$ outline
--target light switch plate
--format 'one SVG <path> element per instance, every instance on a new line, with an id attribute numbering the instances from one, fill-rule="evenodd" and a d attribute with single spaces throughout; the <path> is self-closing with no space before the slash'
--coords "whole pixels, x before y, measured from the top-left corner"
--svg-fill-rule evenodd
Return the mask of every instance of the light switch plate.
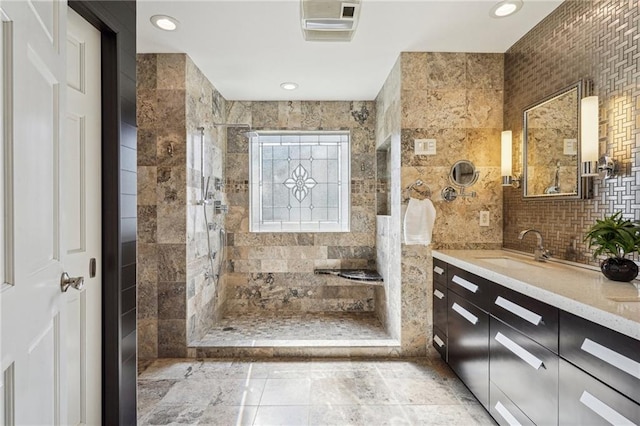
<path id="1" fill-rule="evenodd" d="M 577 139 L 564 139 L 564 149 L 563 151 L 564 155 L 577 155 Z"/>
<path id="2" fill-rule="evenodd" d="M 488 211 L 482 211 L 480 212 L 480 216 L 479 225 L 482 227 L 486 227 L 490 226 L 490 212 Z"/>
<path id="3" fill-rule="evenodd" d="M 436 155 L 436 139 L 414 139 L 414 155 Z"/>

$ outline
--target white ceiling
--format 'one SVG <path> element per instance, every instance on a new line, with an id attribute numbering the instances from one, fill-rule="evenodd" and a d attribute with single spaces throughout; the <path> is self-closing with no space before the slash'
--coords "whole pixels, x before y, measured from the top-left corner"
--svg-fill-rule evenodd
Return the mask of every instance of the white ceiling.
<path id="1" fill-rule="evenodd" d="M 564 0 L 525 0 L 522 8 L 515 16 L 499 19 L 490 17 L 489 12 L 498 0 L 362 0 L 360 20 L 352 42 L 304 42 L 300 25 L 300 0 L 137 0 L 137 48 L 139 53 L 187 53 L 227 100 L 371 100 L 375 98 L 401 51 L 458 52 L 504 52 L 560 4 Z M 172 32 L 162 31 L 152 26 L 148 18 L 155 14 L 171 15 L 180 22 L 179 30 Z M 282 90 L 279 85 L 286 81 L 298 82 L 300 88 L 291 92 Z"/>

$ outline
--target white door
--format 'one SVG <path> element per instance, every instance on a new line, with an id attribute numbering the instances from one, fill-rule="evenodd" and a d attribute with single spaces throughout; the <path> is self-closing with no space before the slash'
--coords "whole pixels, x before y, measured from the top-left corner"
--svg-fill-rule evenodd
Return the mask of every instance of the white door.
<path id="1" fill-rule="evenodd" d="M 101 412 L 101 200 L 101 97 L 100 32 L 74 11 L 68 8 L 67 23 L 67 103 L 65 133 L 61 172 L 63 191 L 61 215 L 65 250 L 62 257 L 66 269 L 84 275 L 84 287 L 82 291 L 69 290 L 66 295 L 67 323 L 67 341 L 68 414 L 66 424 L 100 424 Z"/>
<path id="2" fill-rule="evenodd" d="M 79 171 L 94 173 L 92 162 L 84 166 L 78 162 L 90 152 L 88 139 L 81 136 L 69 139 L 68 125 L 73 113 L 67 113 L 67 11 L 66 2 L 58 0 L 36 1 L 0 1 L 3 22 L 2 43 L 3 100 L 2 105 L 3 147 L 2 228 L 4 242 L 0 267 L 3 283 L 0 295 L 1 323 L 1 382 L 0 417 L 5 424 L 30 425 L 46 425 L 67 424 L 74 416 L 74 405 L 82 407 L 76 412 L 89 416 L 91 401 L 72 403 L 74 386 L 79 386 L 81 394 L 88 394 L 92 350 L 80 344 L 96 327 L 89 318 L 91 294 L 70 289 L 64 294 L 60 286 L 61 274 L 66 271 L 73 277 L 85 276 L 87 288 L 100 280 L 89 279 L 88 263 L 80 260 L 80 252 L 92 248 L 90 222 L 94 207 L 67 204 L 87 196 L 89 181 L 79 183 Z M 86 324 L 70 325 L 86 315 Z M 100 260 L 100 253 L 88 254 Z M 77 384 L 69 378 L 81 377 Z"/>

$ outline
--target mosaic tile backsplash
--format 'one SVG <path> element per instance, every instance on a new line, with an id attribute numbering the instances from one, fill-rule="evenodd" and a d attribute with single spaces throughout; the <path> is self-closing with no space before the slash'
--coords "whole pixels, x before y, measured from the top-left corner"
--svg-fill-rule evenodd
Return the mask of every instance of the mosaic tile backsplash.
<path id="1" fill-rule="evenodd" d="M 600 152 L 610 154 L 619 162 L 621 171 L 617 177 L 607 180 L 595 179 L 593 200 L 523 200 L 521 190 L 506 188 L 504 192 L 504 247 L 533 253 L 535 238 L 522 242 L 517 239 L 518 232 L 526 228 L 534 228 L 541 231 L 545 241 L 545 247 L 553 252 L 555 257 L 595 265 L 599 264 L 583 241 L 586 229 L 604 216 L 621 210 L 627 219 L 640 220 L 640 75 L 640 48 L 638 42 L 640 35 L 640 3 L 634 0 L 595 0 L 591 1 L 566 1 L 544 20 L 509 49 L 505 55 L 505 129 L 512 129 L 514 137 L 514 166 L 521 157 L 522 131 L 522 112 L 526 107 L 580 79 L 593 81 L 595 95 L 599 95 L 600 129 Z"/>

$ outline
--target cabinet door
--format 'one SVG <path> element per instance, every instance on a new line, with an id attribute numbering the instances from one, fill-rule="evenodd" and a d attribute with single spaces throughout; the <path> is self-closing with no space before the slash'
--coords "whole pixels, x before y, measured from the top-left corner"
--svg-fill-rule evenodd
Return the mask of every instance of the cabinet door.
<path id="1" fill-rule="evenodd" d="M 490 382 L 490 413 L 499 425 L 504 426 L 536 426 L 500 389 L 492 382 Z"/>
<path id="2" fill-rule="evenodd" d="M 433 343 L 432 341 L 433 346 L 438 352 L 443 360 L 447 362 L 448 358 L 448 354 L 447 345 L 448 339 L 446 335 L 442 331 L 436 327 L 433 327 Z"/>
<path id="3" fill-rule="evenodd" d="M 448 265 L 447 274 L 448 278 L 447 283 L 448 289 L 454 292 L 484 310 L 488 312 L 491 301 L 491 293 L 494 283 L 488 280 L 452 265 Z"/>
<path id="4" fill-rule="evenodd" d="M 447 311 L 448 307 L 447 300 L 447 291 L 446 287 L 441 285 L 434 282 L 433 301 L 433 325 L 446 335 L 447 333 Z"/>
<path id="5" fill-rule="evenodd" d="M 440 259 L 433 258 L 433 279 L 434 283 L 438 283 L 446 286 L 447 280 L 447 272 L 448 264 Z"/>
<path id="6" fill-rule="evenodd" d="M 634 339 L 574 315 L 561 311 L 560 316 L 560 356 L 617 390 L 638 403 L 640 403 L 640 341 Z"/>
<path id="7" fill-rule="evenodd" d="M 489 314 L 451 291 L 448 291 L 448 364 L 482 404 L 488 409 L 489 377 L 489 345 L 488 341 L 489 325 Z"/>
<path id="8" fill-rule="evenodd" d="M 494 285 L 491 300 L 490 314 L 501 320 L 552 351 L 558 354 L 559 309 L 499 285 Z"/>
<path id="9" fill-rule="evenodd" d="M 519 332 L 491 316 L 490 327 L 490 378 L 510 400 L 514 402 L 532 421 L 539 425 L 547 425 L 558 424 L 558 356 Z"/>
<path id="10" fill-rule="evenodd" d="M 559 420 L 561 425 L 634 425 L 640 425 L 640 405 L 637 404 L 568 362 L 560 359 L 560 403 Z"/>

